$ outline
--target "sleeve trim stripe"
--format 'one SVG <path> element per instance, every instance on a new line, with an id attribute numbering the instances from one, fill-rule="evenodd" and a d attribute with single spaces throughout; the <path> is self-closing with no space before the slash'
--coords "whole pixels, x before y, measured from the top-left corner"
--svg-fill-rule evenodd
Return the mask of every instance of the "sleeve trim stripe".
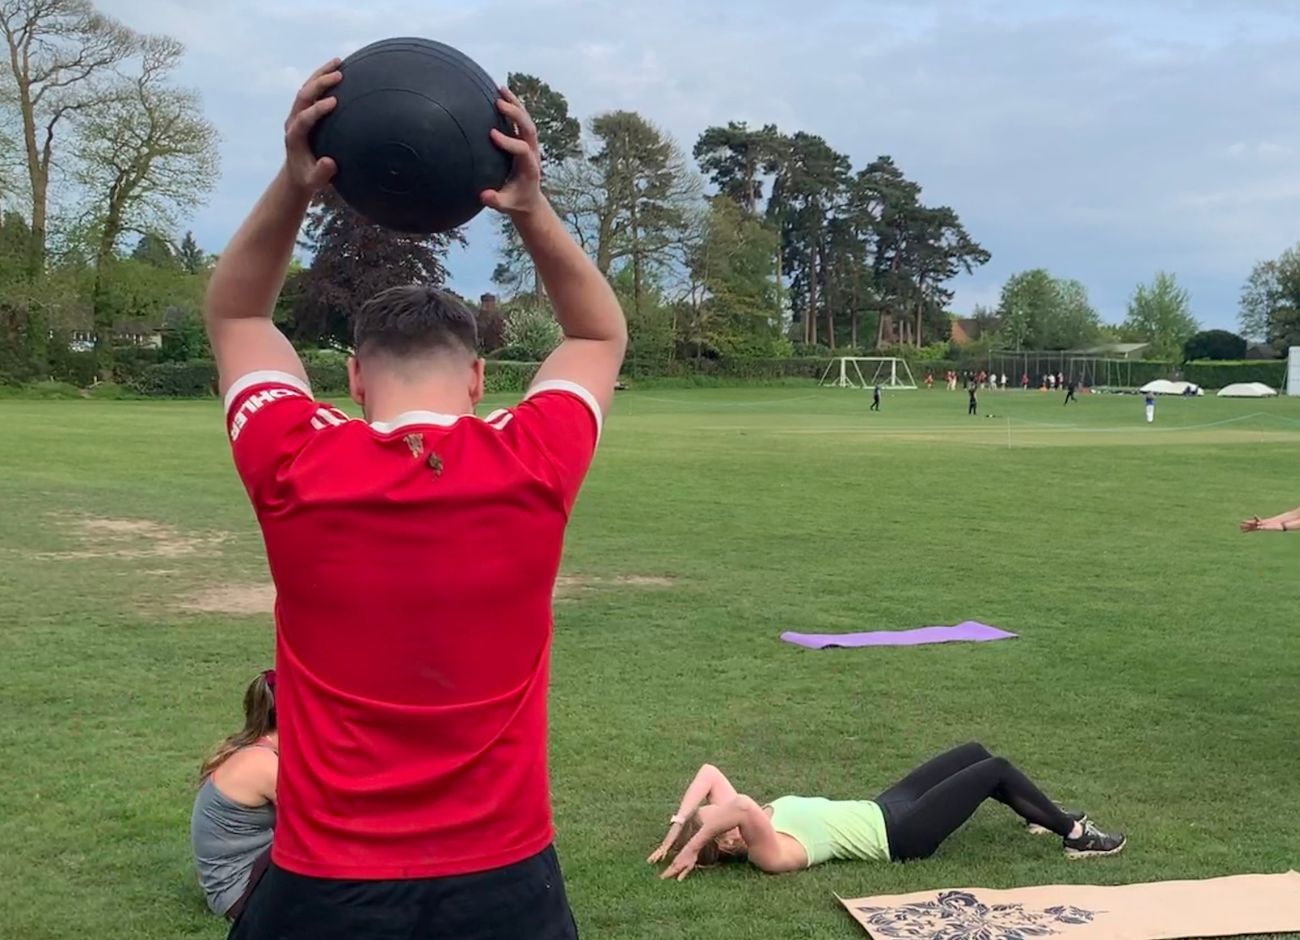
<path id="1" fill-rule="evenodd" d="M 534 385 L 527 393 L 525 400 L 546 392 L 565 392 L 573 395 L 583 402 L 591 412 L 596 424 L 596 440 L 598 444 L 603 427 L 603 415 L 599 404 L 594 394 L 584 387 L 576 383 L 565 380 L 549 380 Z"/>
<path id="2" fill-rule="evenodd" d="M 298 377 L 285 372 L 274 370 L 263 370 L 249 373 L 236 380 L 227 391 L 224 401 L 225 412 L 228 416 L 232 406 L 239 396 L 252 387 L 261 384 L 280 384 L 292 387 L 311 397 L 312 393 L 309 385 Z"/>

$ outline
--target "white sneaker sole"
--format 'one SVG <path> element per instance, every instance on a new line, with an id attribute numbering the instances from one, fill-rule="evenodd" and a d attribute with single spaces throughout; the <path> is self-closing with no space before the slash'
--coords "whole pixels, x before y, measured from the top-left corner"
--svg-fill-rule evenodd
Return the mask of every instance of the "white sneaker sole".
<path id="1" fill-rule="evenodd" d="M 1114 849 L 1105 852 L 1095 851 L 1080 851 L 1067 848 L 1065 851 L 1066 858 L 1070 860 L 1078 860 L 1113 856 L 1120 854 L 1126 847 L 1127 839 Z"/>

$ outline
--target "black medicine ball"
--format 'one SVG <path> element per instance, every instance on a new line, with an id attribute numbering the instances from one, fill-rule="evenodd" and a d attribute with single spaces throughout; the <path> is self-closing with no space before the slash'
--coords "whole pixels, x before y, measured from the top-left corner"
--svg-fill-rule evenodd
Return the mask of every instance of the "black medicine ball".
<path id="1" fill-rule="evenodd" d="M 357 212 L 374 223 L 402 232 L 427 233 L 446 231 L 468 222 L 483 208 L 479 193 L 505 185 L 513 159 L 493 144 L 488 132 L 494 127 L 513 135 L 513 127 L 497 110 L 498 88 L 486 72 L 467 56 L 444 44 L 419 38 L 394 38 L 373 43 L 348 56 L 340 66 L 343 78 L 332 91 L 338 105 L 313 129 L 312 144 L 316 157 L 333 157 L 338 168 L 333 184 L 340 196 Z"/>

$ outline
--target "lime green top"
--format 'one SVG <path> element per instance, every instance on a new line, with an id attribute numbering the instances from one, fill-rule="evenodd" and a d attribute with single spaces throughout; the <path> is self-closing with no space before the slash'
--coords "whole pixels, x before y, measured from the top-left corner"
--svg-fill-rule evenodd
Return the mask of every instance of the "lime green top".
<path id="1" fill-rule="evenodd" d="M 878 805 L 871 801 L 835 801 L 818 797 L 784 796 L 770 803 L 773 829 L 795 839 L 806 851 L 809 867 L 832 859 L 889 860 L 890 855 L 883 813 Z"/>

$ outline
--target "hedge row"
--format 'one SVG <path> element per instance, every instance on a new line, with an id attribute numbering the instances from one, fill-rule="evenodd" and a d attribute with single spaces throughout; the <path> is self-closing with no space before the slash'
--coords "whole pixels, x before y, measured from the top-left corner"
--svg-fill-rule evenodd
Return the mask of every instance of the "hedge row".
<path id="1" fill-rule="evenodd" d="M 157 363 L 142 366 L 126 386 L 136 393 L 153 397 L 203 397 L 217 394 L 217 375 L 215 366 L 211 360 L 196 360 L 182 363 Z M 535 363 L 489 361 L 486 365 L 485 385 L 489 393 L 523 393 L 540 365 Z M 345 361 L 309 360 L 304 364 L 314 393 L 327 396 L 343 395 L 349 391 Z"/>
<path id="2" fill-rule="evenodd" d="M 774 382 L 821 379 L 831 360 L 820 357 L 789 357 L 765 359 L 708 359 L 653 363 L 630 361 L 624 364 L 624 375 L 631 379 L 661 379 L 695 381 L 705 384 L 717 382 Z M 215 366 L 209 359 L 184 362 L 155 362 L 156 350 L 116 350 L 113 381 L 135 394 L 160 397 L 200 397 L 214 395 L 217 385 Z M 1285 380 L 1286 365 L 1284 361 L 1188 362 L 1179 369 L 1169 362 L 1137 361 L 1117 366 L 1121 384 L 1137 387 L 1153 379 L 1178 377 L 1212 390 L 1237 382 L 1262 382 L 1279 389 Z M 342 354 L 305 354 L 304 364 L 315 393 L 334 396 L 348 393 L 346 359 Z M 523 393 L 538 368 L 538 363 L 499 360 L 486 361 L 486 388 L 489 393 Z M 50 380 L 81 388 L 92 385 L 96 377 L 92 352 L 65 352 L 51 356 Z M 918 385 L 929 372 L 940 382 L 947 371 L 976 371 L 988 365 L 975 359 L 965 362 L 946 360 L 917 361 L 909 366 Z M 874 369 L 864 364 L 861 369 L 865 378 L 873 379 Z M 1008 376 L 1013 384 L 1018 384 L 1019 376 Z"/>
<path id="3" fill-rule="evenodd" d="M 1218 389 L 1234 383 L 1260 382 L 1280 391 L 1285 382 L 1287 364 L 1284 360 L 1268 361 L 1195 361 L 1186 363 L 1182 368 L 1183 378 L 1187 381 L 1208 389 Z"/>

